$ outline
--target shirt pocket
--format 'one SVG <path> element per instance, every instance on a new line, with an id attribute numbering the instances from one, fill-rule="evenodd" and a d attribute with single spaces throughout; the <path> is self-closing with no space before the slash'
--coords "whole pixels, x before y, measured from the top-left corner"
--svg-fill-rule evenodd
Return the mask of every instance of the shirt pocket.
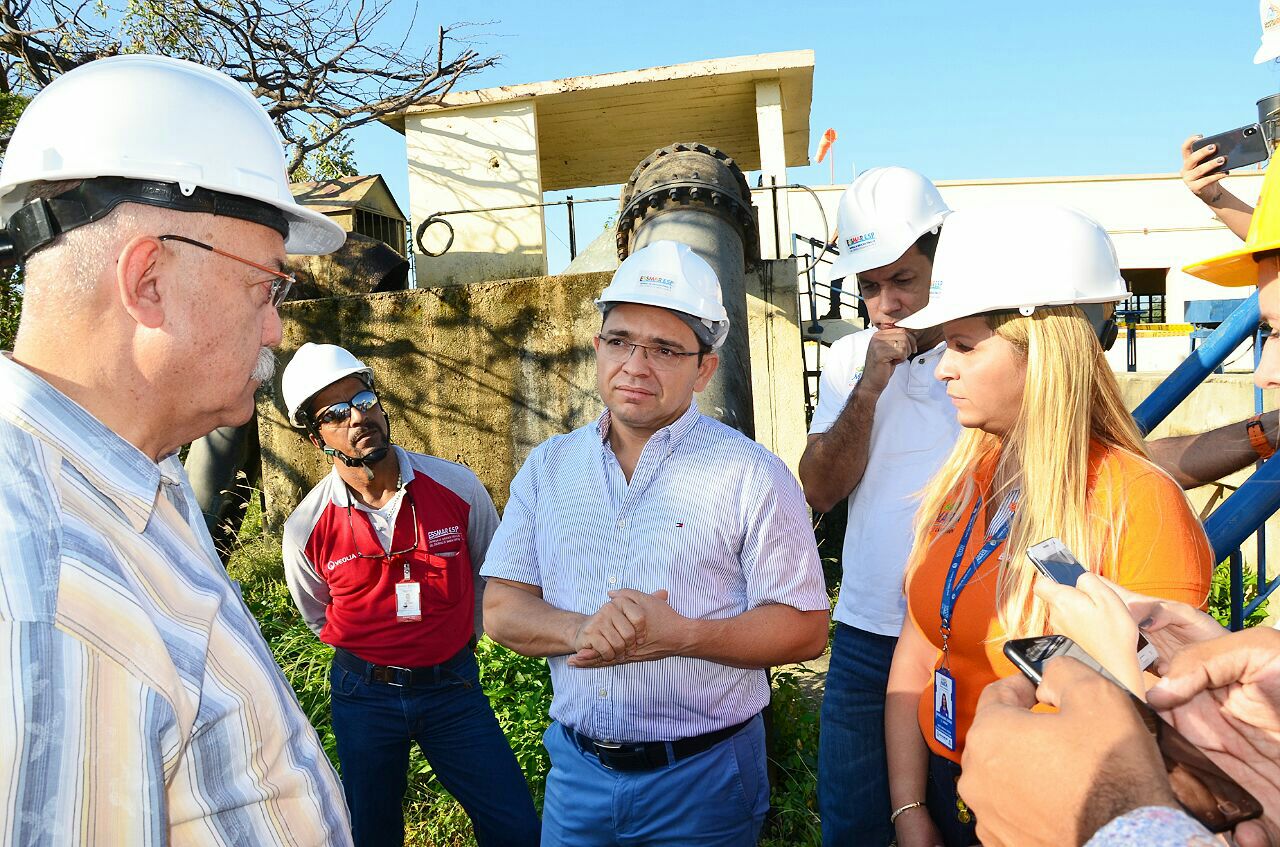
<path id="1" fill-rule="evenodd" d="M 467 571 L 469 576 L 469 561 L 462 543 L 456 543 L 451 550 L 448 546 L 434 549 L 422 556 L 425 570 L 422 580 L 427 602 L 438 605 L 446 605 L 458 602 L 461 595 L 464 576 L 462 571 Z"/>

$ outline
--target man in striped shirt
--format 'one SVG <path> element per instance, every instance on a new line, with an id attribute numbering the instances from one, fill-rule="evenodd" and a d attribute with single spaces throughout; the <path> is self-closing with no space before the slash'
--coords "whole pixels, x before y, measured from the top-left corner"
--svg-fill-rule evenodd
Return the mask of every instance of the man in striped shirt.
<path id="1" fill-rule="evenodd" d="M 607 409 L 596 422 L 536 447 L 512 483 L 510 501 L 486 558 L 485 624 L 490 636 L 524 655 L 548 656 L 555 693 L 545 742 L 553 764 L 547 781 L 543 826 L 543 845 L 646 844 L 754 845 L 769 801 L 761 711 L 770 697 L 765 667 L 815 657 L 826 645 L 828 602 L 803 494 L 784 464 L 760 445 L 700 413 L 693 398 L 713 376 L 728 324 L 714 270 L 685 245 L 656 241 L 626 259 L 597 303 L 605 316 L 595 344 L 599 393 Z"/>
<path id="2" fill-rule="evenodd" d="M 328 253 L 343 244 L 343 231 L 321 216 L 296 206 L 289 193 L 280 141 L 266 113 L 246 90 L 216 72 L 182 61 L 134 55 L 96 61 L 61 76 L 31 102 L 14 133 L 0 175 L 0 210 L 9 257 L 26 262 L 23 311 L 14 352 L 0 358 L 0 657 L 0 844 L 221 845 L 349 845 L 349 823 L 336 775 L 253 618 L 223 570 L 176 452 L 180 446 L 223 424 L 244 424 L 253 412 L 255 388 L 270 376 L 281 328 L 276 309 L 292 281 L 282 270 L 285 252 Z"/>

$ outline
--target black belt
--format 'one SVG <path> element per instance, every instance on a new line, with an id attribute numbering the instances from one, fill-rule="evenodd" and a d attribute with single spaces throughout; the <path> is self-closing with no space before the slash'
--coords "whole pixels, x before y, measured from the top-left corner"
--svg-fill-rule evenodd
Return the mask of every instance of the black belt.
<path id="1" fill-rule="evenodd" d="M 705 734 L 669 742 L 645 742 L 621 743 L 598 741 L 573 730 L 567 730 L 580 749 L 597 757 L 603 766 L 612 770 L 625 771 L 642 771 L 660 768 L 702 752 L 731 737 L 746 727 L 755 719 L 755 715 L 744 722 Z"/>
<path id="2" fill-rule="evenodd" d="M 352 673 L 360 674 L 365 681 L 377 682 L 399 687 L 437 684 L 441 682 L 444 674 L 452 674 L 452 670 L 460 661 L 473 652 L 474 638 L 452 657 L 437 665 L 420 667 L 411 667 L 379 665 L 364 660 L 352 653 L 339 647 L 334 648 L 334 664 Z"/>

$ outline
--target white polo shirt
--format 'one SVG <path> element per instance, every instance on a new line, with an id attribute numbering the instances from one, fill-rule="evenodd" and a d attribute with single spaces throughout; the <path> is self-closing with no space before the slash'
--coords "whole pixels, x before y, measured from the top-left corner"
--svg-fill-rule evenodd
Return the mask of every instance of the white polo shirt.
<path id="1" fill-rule="evenodd" d="M 943 383 L 933 375 L 946 343 L 942 343 L 896 367 L 875 408 L 866 471 L 848 500 L 848 522 L 842 555 L 843 577 L 834 618 L 844 624 L 881 635 L 899 636 L 904 617 L 903 572 L 912 544 L 912 525 L 922 489 L 949 455 L 961 429 Z M 811 420 L 810 435 L 824 433 L 833 426 L 862 374 L 869 343 L 878 330 L 871 328 L 839 339 L 829 348 L 820 381 L 818 405 Z"/>

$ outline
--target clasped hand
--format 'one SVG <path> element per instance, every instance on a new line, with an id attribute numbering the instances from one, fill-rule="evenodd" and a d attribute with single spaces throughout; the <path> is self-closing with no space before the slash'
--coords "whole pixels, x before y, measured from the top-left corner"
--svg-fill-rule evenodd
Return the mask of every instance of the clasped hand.
<path id="1" fill-rule="evenodd" d="M 576 652 L 568 657 L 569 666 L 579 668 L 595 668 L 631 662 L 651 661 L 681 654 L 687 645 L 689 619 L 678 614 L 668 603 L 668 591 L 660 589 L 650 594 L 632 589 L 622 589 L 609 592 L 610 600 L 579 626 L 572 645 Z"/>

